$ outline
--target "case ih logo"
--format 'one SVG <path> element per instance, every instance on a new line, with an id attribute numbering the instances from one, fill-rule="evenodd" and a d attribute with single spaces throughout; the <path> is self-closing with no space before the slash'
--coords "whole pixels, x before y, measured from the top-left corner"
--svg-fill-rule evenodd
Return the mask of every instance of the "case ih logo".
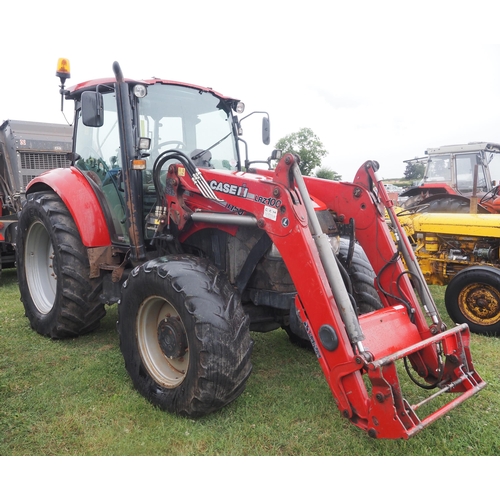
<path id="1" fill-rule="evenodd" d="M 209 184 L 213 191 L 216 191 L 224 193 L 242 197 L 246 197 L 248 193 L 248 188 L 241 186 L 231 184 L 227 183 L 217 182 L 216 180 L 212 180 Z"/>

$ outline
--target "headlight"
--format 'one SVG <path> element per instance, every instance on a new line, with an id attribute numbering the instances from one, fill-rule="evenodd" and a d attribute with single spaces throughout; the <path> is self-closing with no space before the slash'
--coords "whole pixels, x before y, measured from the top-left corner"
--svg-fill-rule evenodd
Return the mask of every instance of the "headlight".
<path id="1" fill-rule="evenodd" d="M 138 98 L 144 98 L 147 94 L 147 90 L 146 86 L 141 84 L 138 84 L 134 86 L 133 91 L 134 95 Z"/>

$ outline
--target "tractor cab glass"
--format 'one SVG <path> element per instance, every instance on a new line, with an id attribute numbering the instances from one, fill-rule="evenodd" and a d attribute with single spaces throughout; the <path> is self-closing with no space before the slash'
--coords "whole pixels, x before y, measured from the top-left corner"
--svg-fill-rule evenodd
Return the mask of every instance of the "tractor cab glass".
<path id="1" fill-rule="evenodd" d="M 451 183 L 452 180 L 450 164 L 451 160 L 450 155 L 440 155 L 438 156 L 429 157 L 425 179 L 425 180 L 429 182 L 440 182 Z"/>
<path id="2" fill-rule="evenodd" d="M 151 142 L 147 168 L 151 169 L 155 160 L 162 152 L 173 149 L 180 151 L 189 157 L 198 168 L 211 168 L 229 170 L 236 170 L 238 166 L 238 157 L 233 128 L 232 116 L 228 104 L 211 93 L 192 88 L 176 85 L 155 84 L 148 87 L 146 96 L 138 100 L 139 128 L 138 134 L 142 137 L 148 137 Z"/>
<path id="3" fill-rule="evenodd" d="M 209 92 L 179 85 L 158 84 L 148 86 L 141 95 L 129 95 L 133 103 L 134 132 L 138 154 L 145 155 L 146 169 L 142 174 L 143 188 L 143 211 L 146 216 L 151 210 L 156 198 L 152 172 L 154 162 L 162 152 L 174 149 L 180 151 L 189 157 L 198 168 L 238 170 L 239 162 L 231 111 L 228 103 Z M 114 227 L 114 241 L 128 243 L 129 238 L 126 224 L 123 182 L 121 172 L 122 166 L 116 97 L 111 87 L 103 87 L 99 93 L 92 91 L 82 93 L 80 112 L 78 116 L 75 151 L 79 157 L 75 165 L 99 186 L 112 219 Z M 148 149 L 141 149 L 146 142 Z"/>
<path id="4" fill-rule="evenodd" d="M 458 191 L 462 193 L 470 193 L 473 191 L 475 170 L 475 166 L 477 165 L 477 191 L 483 192 L 488 190 L 488 183 L 487 172 L 483 164 L 482 155 L 475 153 L 471 153 L 467 154 L 457 154 L 455 158 L 457 177 L 456 182 Z"/>
<path id="5" fill-rule="evenodd" d="M 469 194 L 473 192 L 475 169 L 477 164 L 477 190 L 480 192 L 488 191 L 491 187 L 491 182 L 488 168 L 483 154 L 477 151 L 468 153 L 456 153 L 435 155 L 429 156 L 425 178 L 425 182 L 436 183 L 442 182 L 456 188 L 458 192 L 465 194 Z"/>
<path id="6" fill-rule="evenodd" d="M 121 181 L 121 157 L 117 110 L 115 96 L 113 92 L 98 95 L 94 92 L 85 92 L 82 97 L 82 111 L 78 117 L 75 150 L 78 156 L 76 166 L 88 176 L 101 190 L 113 222 L 115 236 L 113 239 L 118 242 L 128 242 L 128 237 L 125 225 L 125 206 Z M 88 102 L 84 102 L 85 95 L 90 96 L 92 110 L 96 99 L 102 107 L 103 121 L 100 126 L 95 126 L 95 118 L 87 119 L 93 113 L 88 113 Z M 84 123 L 90 123 L 89 127 Z"/>

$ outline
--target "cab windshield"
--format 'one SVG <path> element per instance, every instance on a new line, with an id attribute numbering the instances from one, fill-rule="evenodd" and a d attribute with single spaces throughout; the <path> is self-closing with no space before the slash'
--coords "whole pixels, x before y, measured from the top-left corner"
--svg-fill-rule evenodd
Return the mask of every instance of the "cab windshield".
<path id="1" fill-rule="evenodd" d="M 236 170 L 238 165 L 238 157 L 233 133 L 231 112 L 227 104 L 211 93 L 178 85 L 155 84 L 148 87 L 146 97 L 139 100 L 139 136 L 151 138 L 151 144 L 148 169 L 151 169 L 156 158 L 166 150 L 175 149 L 184 153 L 199 167 L 232 170 Z"/>
<path id="2" fill-rule="evenodd" d="M 426 176 L 426 181 L 433 182 L 445 182 L 449 183 L 452 181 L 451 168 L 451 160 L 450 155 L 438 155 L 429 157 Z"/>

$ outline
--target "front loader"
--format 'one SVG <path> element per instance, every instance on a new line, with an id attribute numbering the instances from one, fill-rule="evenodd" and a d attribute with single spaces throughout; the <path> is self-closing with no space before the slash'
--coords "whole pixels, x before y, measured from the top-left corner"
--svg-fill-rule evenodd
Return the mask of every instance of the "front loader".
<path id="1" fill-rule="evenodd" d="M 190 417 L 204 416 L 231 402 L 242 393 L 251 371 L 252 331 L 286 330 L 292 341 L 312 346 L 342 415 L 374 438 L 408 438 L 486 386 L 473 367 L 469 347 L 470 335 L 466 324 L 448 330 L 440 318 L 405 234 L 398 225 L 398 247 L 394 243 L 384 218 L 386 208 L 398 224 L 392 204 L 377 174 L 378 164 L 370 160 L 360 168 L 352 184 L 301 176 L 298 156 L 276 152 L 265 162 L 249 161 L 242 135 L 242 102 L 203 87 L 157 79 L 142 81 L 125 80 L 118 64 L 114 63 L 114 78 L 89 81 L 66 90 L 64 85 L 70 69 L 67 60 L 60 60 L 61 95 L 75 102 L 75 136 L 71 167 L 42 175 L 30 183 L 19 223 L 17 246 L 21 296 L 30 325 L 39 333 L 55 339 L 76 336 L 95 329 L 105 312 L 104 304 L 119 303 L 117 328 L 125 365 L 135 387 L 147 399 L 164 410 Z M 414 404 L 402 392 L 411 383 L 427 393 Z M 265 112 L 262 124 L 264 143 L 269 144 L 269 120 Z"/>

